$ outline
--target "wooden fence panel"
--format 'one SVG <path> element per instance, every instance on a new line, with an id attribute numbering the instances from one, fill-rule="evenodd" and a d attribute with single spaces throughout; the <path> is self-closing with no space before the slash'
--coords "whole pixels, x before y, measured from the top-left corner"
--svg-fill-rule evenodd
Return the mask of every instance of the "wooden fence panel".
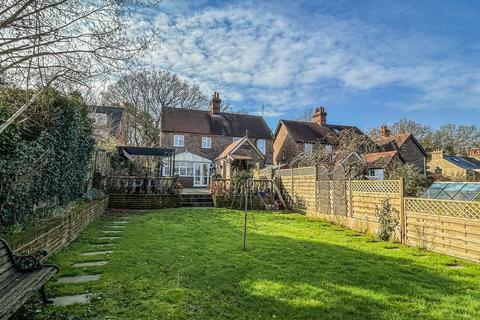
<path id="1" fill-rule="evenodd" d="M 471 202 L 415 198 L 405 198 L 406 232 L 406 243 L 418 247 L 480 262 L 480 202 L 470 201 Z"/>

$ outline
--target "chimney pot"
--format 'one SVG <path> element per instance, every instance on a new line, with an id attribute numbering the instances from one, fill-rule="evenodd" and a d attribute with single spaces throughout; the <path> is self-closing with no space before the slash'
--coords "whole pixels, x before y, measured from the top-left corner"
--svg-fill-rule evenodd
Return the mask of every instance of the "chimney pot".
<path id="1" fill-rule="evenodd" d="M 214 91 L 212 98 L 209 104 L 209 111 L 213 114 L 218 113 L 220 112 L 220 108 L 221 102 L 220 96 L 218 92 Z"/>
<path id="2" fill-rule="evenodd" d="M 386 125 L 382 125 L 380 130 L 381 136 L 386 137 L 390 136 L 391 132 L 388 128 L 388 126 Z"/>
<path id="3" fill-rule="evenodd" d="M 321 125 L 321 126 L 326 125 L 327 121 L 326 122 L 327 114 L 325 111 L 325 108 L 322 106 L 316 108 L 314 113 L 312 117 L 312 122 Z"/>

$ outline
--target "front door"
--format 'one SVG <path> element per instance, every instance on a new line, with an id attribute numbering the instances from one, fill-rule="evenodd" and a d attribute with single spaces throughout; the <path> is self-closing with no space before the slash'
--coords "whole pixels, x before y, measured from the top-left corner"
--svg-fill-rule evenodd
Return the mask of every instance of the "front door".
<path id="1" fill-rule="evenodd" d="M 210 165 L 207 163 L 194 163 L 194 171 L 193 186 L 196 187 L 205 187 L 208 185 L 209 181 L 209 169 Z"/>

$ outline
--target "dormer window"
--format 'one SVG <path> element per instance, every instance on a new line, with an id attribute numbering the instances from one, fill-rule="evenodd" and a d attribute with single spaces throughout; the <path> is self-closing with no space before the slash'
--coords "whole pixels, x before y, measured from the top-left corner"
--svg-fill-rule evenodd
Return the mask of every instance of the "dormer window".
<path id="1" fill-rule="evenodd" d="M 174 142 L 173 146 L 176 147 L 184 147 L 184 135 L 174 135 Z"/>

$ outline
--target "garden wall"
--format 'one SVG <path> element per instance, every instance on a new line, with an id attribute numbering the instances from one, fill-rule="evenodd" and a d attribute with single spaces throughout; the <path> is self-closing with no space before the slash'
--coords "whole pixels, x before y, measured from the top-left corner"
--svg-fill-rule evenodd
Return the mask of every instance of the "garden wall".
<path id="1" fill-rule="evenodd" d="M 377 233 L 378 227 L 378 221 L 375 212 L 376 207 L 380 205 L 384 199 L 389 198 L 392 206 L 399 212 L 400 224 L 396 234 L 396 240 L 414 246 L 474 261 L 480 262 L 480 202 L 469 201 L 438 200 L 418 198 L 403 198 L 403 180 L 384 180 L 316 181 L 315 167 L 281 170 L 276 175 L 276 180 L 284 198 L 293 211 L 303 213 L 309 216 L 316 217 L 362 232 Z"/>
<path id="2" fill-rule="evenodd" d="M 181 207 L 181 201 L 180 196 L 176 195 L 152 194 L 127 194 L 113 193 L 109 195 L 110 199 L 109 204 L 110 208 L 117 209 L 153 209 L 172 208 Z"/>
<path id="3" fill-rule="evenodd" d="M 16 251 L 23 254 L 28 254 L 45 248 L 48 252 L 48 257 L 54 254 L 77 238 L 81 231 L 91 222 L 103 214 L 108 210 L 108 197 L 98 200 L 93 200 L 88 203 L 80 205 L 72 210 L 71 212 L 60 217 L 51 219 L 48 223 L 37 226 L 26 232 L 15 234 L 9 239 L 12 246 Z"/>

